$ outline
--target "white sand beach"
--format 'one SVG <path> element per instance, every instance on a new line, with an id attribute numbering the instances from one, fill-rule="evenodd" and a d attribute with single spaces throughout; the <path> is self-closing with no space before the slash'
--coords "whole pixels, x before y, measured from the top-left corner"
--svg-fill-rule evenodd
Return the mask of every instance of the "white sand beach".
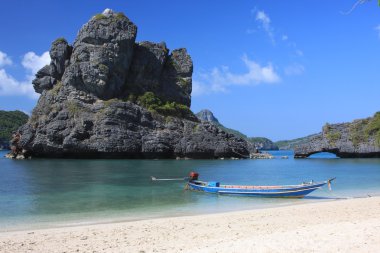
<path id="1" fill-rule="evenodd" d="M 0 233 L 0 252 L 150 252 L 380 252 L 380 197 L 365 198 L 323 202 L 265 209 L 216 214 L 158 219 L 128 222 L 35 230 Z"/>

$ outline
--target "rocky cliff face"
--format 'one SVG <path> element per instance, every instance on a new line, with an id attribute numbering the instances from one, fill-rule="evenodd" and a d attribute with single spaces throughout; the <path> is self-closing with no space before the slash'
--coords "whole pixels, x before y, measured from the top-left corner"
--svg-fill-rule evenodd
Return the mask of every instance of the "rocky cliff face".
<path id="1" fill-rule="evenodd" d="M 33 82 L 35 90 L 41 95 L 29 121 L 19 129 L 21 137 L 13 141 L 14 155 L 22 153 L 26 156 L 47 157 L 164 158 L 188 157 L 193 158 L 239 157 L 239 154 L 248 155 L 248 146 L 247 142 L 230 134 L 207 122 L 199 122 L 189 109 L 191 102 L 191 94 L 193 63 L 185 48 L 177 49 L 169 53 L 165 43 L 135 42 L 137 28 L 123 13 L 115 13 L 108 9 L 102 14 L 96 15 L 81 28 L 73 45 L 69 45 L 65 39 L 59 39 L 54 42 L 50 51 L 51 63 L 40 70 Z"/>
<path id="2" fill-rule="evenodd" d="M 358 157 L 362 158 L 369 157 L 380 157 L 380 112 L 377 112 L 373 117 L 354 121 L 350 123 L 332 124 L 326 124 L 323 128 L 321 133 L 310 137 L 307 142 L 300 145 L 295 146 L 294 150 L 295 154 L 295 158 L 305 158 L 315 153 L 324 152 L 331 152 L 342 158 L 354 158 Z"/>

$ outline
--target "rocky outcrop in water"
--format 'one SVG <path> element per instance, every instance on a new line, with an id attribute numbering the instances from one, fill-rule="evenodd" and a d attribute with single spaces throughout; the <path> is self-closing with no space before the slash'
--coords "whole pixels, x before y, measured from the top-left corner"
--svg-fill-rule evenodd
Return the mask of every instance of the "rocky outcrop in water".
<path id="1" fill-rule="evenodd" d="M 65 39 L 59 39 L 54 42 L 50 51 L 51 63 L 40 70 L 33 82 L 35 90 L 41 95 L 29 121 L 19 129 L 20 137 L 13 141 L 15 156 L 21 152 L 26 156 L 38 157 L 145 158 L 174 158 L 178 157 L 199 158 L 237 157 L 249 155 L 247 142 L 207 122 L 200 122 L 190 110 L 193 64 L 190 56 L 184 48 L 174 50 L 170 52 L 165 43 L 141 42 L 135 43 L 137 28 L 123 13 L 115 13 L 108 9 L 101 14 L 96 15 L 81 28 L 73 45 L 69 45 Z"/>
<path id="2" fill-rule="evenodd" d="M 321 133 L 310 137 L 307 142 L 300 145 L 295 146 L 294 153 L 295 151 L 295 158 L 305 158 L 313 154 L 321 152 L 328 152 L 333 153 L 342 158 L 361 158 L 380 157 L 380 112 L 378 112 L 373 117 L 354 121 L 350 123 L 332 124 L 325 124 Z"/>

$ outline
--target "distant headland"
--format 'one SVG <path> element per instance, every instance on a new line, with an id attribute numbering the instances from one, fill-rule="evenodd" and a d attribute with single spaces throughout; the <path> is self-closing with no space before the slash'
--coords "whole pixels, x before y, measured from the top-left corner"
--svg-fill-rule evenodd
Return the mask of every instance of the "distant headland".
<path id="1" fill-rule="evenodd" d="M 210 110 L 206 109 L 204 109 L 199 112 L 195 115 L 202 121 L 204 121 L 209 122 L 214 124 L 226 132 L 246 140 L 250 145 L 251 146 L 250 150 L 254 152 L 258 150 L 279 150 L 278 146 L 269 139 L 264 137 L 249 137 L 246 135 L 237 130 L 225 127 L 224 125 L 219 122 L 219 121 Z"/>
<path id="2" fill-rule="evenodd" d="M 315 153 L 324 152 L 328 152 L 333 153 L 342 158 L 363 158 L 380 157 L 380 112 L 378 112 L 372 117 L 355 120 L 350 123 L 330 124 L 326 124 L 323 128 L 321 133 L 316 135 L 311 136 L 300 144 L 294 147 L 295 158 L 305 158 Z"/>

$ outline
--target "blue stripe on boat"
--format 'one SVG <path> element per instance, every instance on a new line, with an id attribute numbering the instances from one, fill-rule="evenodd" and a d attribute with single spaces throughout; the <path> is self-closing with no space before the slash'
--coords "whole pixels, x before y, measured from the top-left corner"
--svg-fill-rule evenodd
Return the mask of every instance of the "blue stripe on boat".
<path id="1" fill-rule="evenodd" d="M 201 191 L 209 193 L 213 193 L 231 195 L 249 196 L 260 197 L 286 197 L 301 198 L 317 189 L 321 188 L 323 186 L 328 183 L 328 181 L 317 183 L 313 183 L 297 185 L 277 186 L 241 186 L 221 185 L 218 187 L 208 186 L 208 182 L 204 182 L 196 180 L 188 182 L 188 185 L 191 190 Z"/>

